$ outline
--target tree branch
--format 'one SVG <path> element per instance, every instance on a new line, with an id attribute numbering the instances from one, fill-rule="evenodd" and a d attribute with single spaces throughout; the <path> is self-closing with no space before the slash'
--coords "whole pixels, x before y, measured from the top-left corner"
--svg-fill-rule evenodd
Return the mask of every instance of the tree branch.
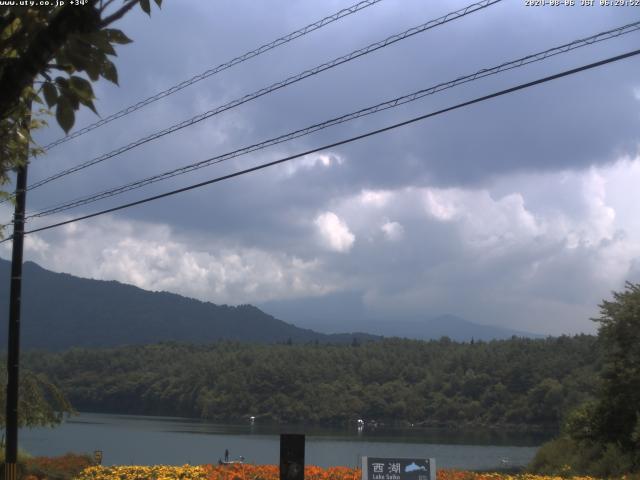
<path id="1" fill-rule="evenodd" d="M 130 0 L 123 6 L 111 15 L 102 20 L 99 27 L 103 28 L 120 19 L 121 18 L 136 5 L 139 3 L 139 0 Z"/>
<path id="2" fill-rule="evenodd" d="M 103 3 L 102 0 L 101 0 L 101 4 L 100 9 L 101 13 L 105 11 L 106 8 L 116 0 L 108 0 Z"/>

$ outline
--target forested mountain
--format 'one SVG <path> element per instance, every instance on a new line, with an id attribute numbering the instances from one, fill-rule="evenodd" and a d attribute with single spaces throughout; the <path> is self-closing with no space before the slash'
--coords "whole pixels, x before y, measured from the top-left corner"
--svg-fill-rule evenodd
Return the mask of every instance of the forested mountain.
<path id="1" fill-rule="evenodd" d="M 567 411 L 592 396 L 595 391 L 601 355 L 595 336 L 583 336 L 545 339 L 514 339 L 488 342 L 458 343 L 445 339 L 427 342 L 395 339 L 356 345 L 254 345 L 224 342 L 208 345 L 168 343 L 97 350 L 75 349 L 59 353 L 30 353 L 25 356 L 25 367 L 44 373 L 64 391 L 77 409 L 83 411 L 180 416 L 220 420 L 245 420 L 252 415 L 263 421 L 334 423 L 352 421 L 358 418 L 429 425 L 467 426 L 472 425 L 513 425 L 529 427 L 557 427 Z"/>
<path id="2" fill-rule="evenodd" d="M 21 341 L 23 347 L 58 350 L 75 346 L 97 347 L 153 343 L 162 341 L 211 342 L 220 339 L 270 343 L 291 341 L 298 342 L 316 341 L 338 343 L 351 343 L 354 337 L 361 341 L 377 338 L 366 334 L 345 334 L 327 335 L 300 328 L 277 319 L 250 305 L 232 306 L 212 304 L 165 292 L 152 292 L 114 281 L 104 281 L 80 278 L 67 274 L 50 272 L 31 262 L 25 262 L 23 270 Z M 9 299 L 10 262 L 0 259 L 0 299 Z M 6 327 L 0 330 L 0 345 L 6 345 Z"/>

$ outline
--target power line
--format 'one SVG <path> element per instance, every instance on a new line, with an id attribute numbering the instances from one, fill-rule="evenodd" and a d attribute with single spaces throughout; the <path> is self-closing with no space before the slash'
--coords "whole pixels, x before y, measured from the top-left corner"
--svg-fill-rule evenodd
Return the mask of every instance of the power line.
<path id="1" fill-rule="evenodd" d="M 130 143 L 124 146 L 39 181 L 29 186 L 28 190 L 35 189 L 52 181 L 102 162 L 149 142 L 195 124 L 204 120 L 297 82 L 390 45 L 454 20 L 465 16 L 497 3 L 503 0 L 483 0 L 456 11 L 451 12 L 443 16 L 389 37 L 315 67 L 234 100 L 207 112 L 198 115 Z"/>
<path id="2" fill-rule="evenodd" d="M 36 213 L 30 214 L 27 218 L 40 218 L 98 201 L 180 175 L 184 174 L 234 158 L 319 131 L 323 129 L 415 101 L 426 96 L 466 83 L 482 78 L 520 67 L 586 46 L 640 30 L 640 21 L 622 26 L 520 58 L 490 68 L 486 68 L 469 75 L 459 77 L 453 80 L 445 82 L 350 113 L 245 147 L 178 168 L 94 194 L 81 197 L 42 210 Z"/>
<path id="3" fill-rule="evenodd" d="M 48 144 L 43 149 L 47 151 L 57 146 L 125 116 L 146 106 L 181 90 L 198 82 L 250 59 L 258 56 L 341 19 L 375 4 L 383 0 L 364 0 L 348 7 L 277 39 L 262 45 L 257 48 L 181 82 L 167 89 L 138 102 L 85 127 L 68 136 L 62 137 Z"/>
<path id="4" fill-rule="evenodd" d="M 212 179 L 185 187 L 110 208 L 90 214 L 59 222 L 24 232 L 25 234 L 29 234 L 47 230 L 105 214 L 110 213 L 171 196 L 208 185 L 216 183 L 273 166 L 320 151 L 351 143 L 385 132 L 468 106 L 554 80 L 608 64 L 640 54 L 640 49 L 629 52 L 575 68 L 496 92 L 440 110 L 419 116 L 414 118 L 343 140 L 319 147 L 300 153 Z M 10 239 L 10 238 L 0 241 L 2 243 Z"/>

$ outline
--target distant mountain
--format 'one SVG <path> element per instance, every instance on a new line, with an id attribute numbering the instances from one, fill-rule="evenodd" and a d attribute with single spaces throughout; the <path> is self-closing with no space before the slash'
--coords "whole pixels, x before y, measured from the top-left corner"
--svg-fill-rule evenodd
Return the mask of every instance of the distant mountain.
<path id="1" fill-rule="evenodd" d="M 437 339 L 446 336 L 456 341 L 507 339 L 513 336 L 543 339 L 544 335 L 514 330 L 498 326 L 478 324 L 453 315 L 446 314 L 434 317 L 400 317 L 389 319 L 376 318 L 367 313 L 362 303 L 361 296 L 358 292 L 342 292 L 321 297 L 266 302 L 259 305 L 261 309 L 285 321 L 294 322 L 299 326 L 326 333 L 338 331 L 341 326 L 348 325 L 356 331 L 365 331 L 372 334 L 386 336 L 394 336 L 415 339 Z"/>
<path id="2" fill-rule="evenodd" d="M 163 341 L 177 341 L 203 343 L 224 339 L 251 342 L 269 343 L 290 341 L 301 342 L 343 343 L 352 342 L 354 337 L 361 341 L 378 338 L 367 334 L 323 334 L 281 321 L 251 305 L 231 306 L 208 303 L 166 292 L 152 292 L 118 282 L 79 278 L 68 274 L 51 272 L 32 262 L 25 262 L 23 269 L 21 344 L 24 348 L 56 350 L 72 347 L 100 347 L 122 345 L 148 344 Z M 8 302 L 9 292 L 10 262 L 0 259 L 0 318 L 4 319 L 0 328 L 0 348 L 6 348 Z"/>
<path id="3" fill-rule="evenodd" d="M 544 336 L 531 333 L 508 329 L 503 327 L 477 324 L 453 315 L 442 315 L 437 317 L 421 321 L 416 320 L 400 321 L 393 325 L 387 324 L 382 328 L 376 329 L 371 331 L 387 331 L 387 329 L 397 332 L 396 335 L 409 338 L 426 339 L 437 339 L 445 336 L 457 341 L 470 341 L 471 339 L 480 340 L 507 339 L 513 336 L 535 338 L 543 338 Z"/>

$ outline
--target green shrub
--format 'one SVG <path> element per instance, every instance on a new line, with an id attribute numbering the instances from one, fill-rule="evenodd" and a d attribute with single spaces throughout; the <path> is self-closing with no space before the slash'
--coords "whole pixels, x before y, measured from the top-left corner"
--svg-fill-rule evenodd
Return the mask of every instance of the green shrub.
<path id="1" fill-rule="evenodd" d="M 611 443 L 603 444 L 588 440 L 582 441 L 577 441 L 567 436 L 563 436 L 546 443 L 541 447 L 528 467 L 529 472 L 545 475 L 558 475 L 563 477 L 580 476 L 586 475 L 601 478 L 621 477 L 623 475 L 637 471 L 638 467 L 634 463 L 633 455 L 624 451 L 620 446 Z"/>
<path id="2" fill-rule="evenodd" d="M 633 460 L 631 454 L 623 451 L 620 447 L 614 444 L 606 444 L 600 451 L 598 457 L 593 459 L 589 466 L 589 470 L 593 475 L 604 478 L 619 476 L 633 471 Z"/>
<path id="3" fill-rule="evenodd" d="M 552 475 L 571 476 L 577 474 L 574 470 L 574 466 L 577 462 L 575 457 L 578 449 L 575 441 L 567 437 L 563 436 L 550 441 L 542 445 L 529 465 L 527 469 L 533 473 L 544 475 Z"/>

